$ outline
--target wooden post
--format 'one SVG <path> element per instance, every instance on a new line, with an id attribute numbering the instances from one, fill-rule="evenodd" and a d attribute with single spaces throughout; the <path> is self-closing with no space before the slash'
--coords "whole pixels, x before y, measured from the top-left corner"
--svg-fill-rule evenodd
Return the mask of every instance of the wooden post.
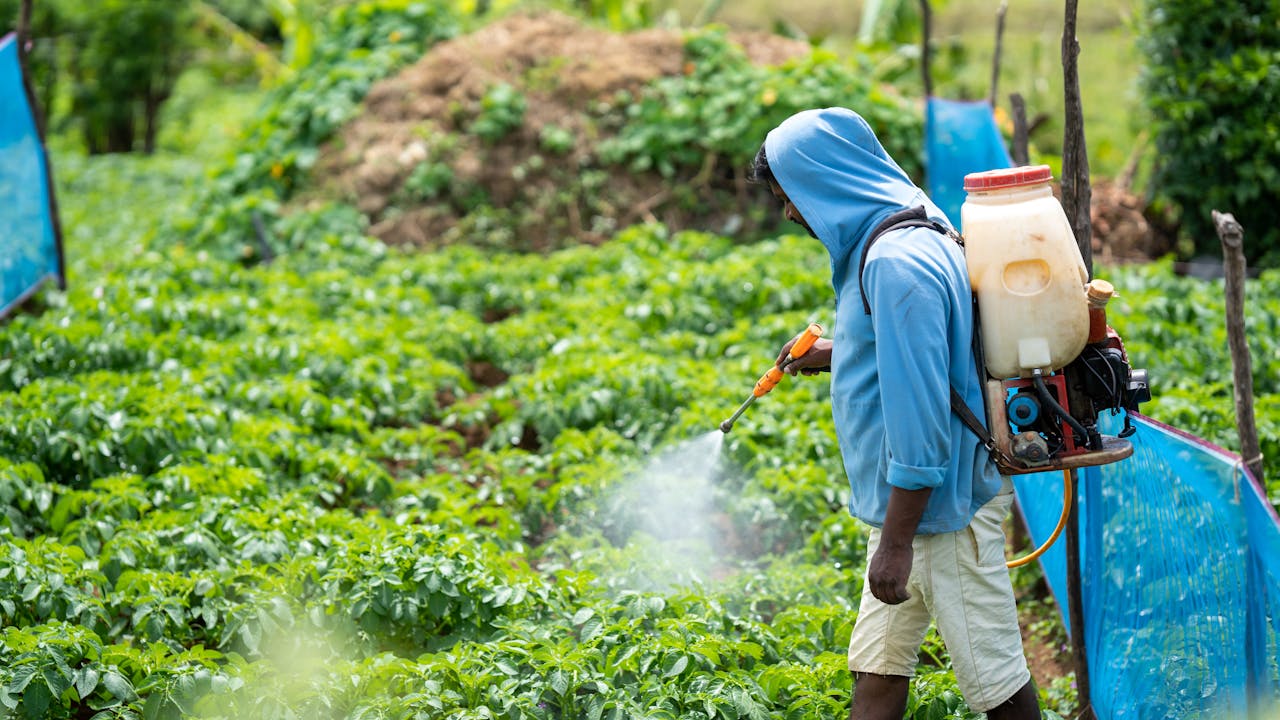
<path id="1" fill-rule="evenodd" d="M 1254 411 L 1251 357 L 1247 341 L 1244 322 L 1244 291 L 1246 276 L 1246 265 L 1243 249 L 1243 229 L 1231 214 L 1212 210 L 1212 217 L 1224 251 L 1226 324 L 1233 371 L 1236 421 L 1244 463 L 1252 475 L 1261 482 L 1265 477 Z"/>
<path id="2" fill-rule="evenodd" d="M 1064 96 L 1065 124 L 1061 186 L 1063 206 L 1072 228 L 1089 276 L 1093 274 L 1091 245 L 1092 239 L 1090 211 L 1091 196 L 1077 61 L 1080 49 L 1076 34 L 1077 0 L 1066 0 L 1064 27 L 1061 48 L 1064 77 Z M 1067 581 L 1068 611 L 1079 707 L 1077 717 L 1081 720 L 1095 720 L 1096 716 L 1092 707 L 1085 634 L 1079 544 L 1080 529 L 1077 512 L 1081 490 L 1078 480 L 1080 474 L 1073 472 L 1074 491 L 1067 526 Z"/>
<path id="3" fill-rule="evenodd" d="M 32 0 L 22 0 L 17 25 L 15 30 L 17 45 L 19 64 L 23 79 L 32 108 L 38 133 L 42 139 L 45 133 L 44 117 L 41 109 L 35 102 L 35 95 L 30 86 L 30 79 L 31 75 L 28 57 L 28 52 L 31 41 Z"/>
<path id="4" fill-rule="evenodd" d="M 46 124 L 44 114 L 33 88 L 27 58 L 27 49 L 30 42 L 30 28 L 32 13 L 32 0 L 22 0 L 16 35 L 19 63 L 23 86 L 32 113 L 40 143 L 40 151 L 44 159 L 47 183 L 47 191 L 58 264 L 57 282 L 60 290 L 67 290 L 67 281 L 62 229 L 58 207 L 52 164 L 49 159 L 45 143 Z"/>
<path id="5" fill-rule="evenodd" d="M 1029 155 L 1029 131 L 1024 98 L 1018 93 L 1011 93 L 1010 98 L 1014 128 L 1014 135 L 1012 145 L 1012 158 L 1016 166 L 1025 166 L 1030 164 Z"/>
<path id="6" fill-rule="evenodd" d="M 1084 616 L 1082 597 L 1078 502 L 1081 491 L 1079 473 L 1074 468 L 1070 472 L 1074 491 L 1071 496 L 1066 531 L 1066 565 L 1069 625 L 1078 702 L 1077 720 L 1096 720 L 1096 715 L 1092 707 L 1087 654 L 1085 641 Z"/>
<path id="7" fill-rule="evenodd" d="M 998 82 L 1001 63 L 1003 36 L 1005 25 L 1005 18 L 1008 6 L 1007 0 L 1003 0 L 997 11 L 996 33 L 990 89 L 988 97 L 988 102 L 994 110 L 998 95 Z"/>
<path id="8" fill-rule="evenodd" d="M 932 82 L 930 64 L 930 45 L 932 20 L 929 0 L 920 0 L 922 25 L 921 70 L 926 101 L 933 96 Z"/>
<path id="9" fill-rule="evenodd" d="M 1076 13 L 1078 0 L 1067 0 L 1065 21 L 1061 49 L 1064 77 L 1065 126 L 1062 161 L 1062 202 L 1090 277 L 1092 279 L 1092 236 L 1090 218 L 1091 193 L 1077 62 L 1080 49 L 1076 34 Z"/>

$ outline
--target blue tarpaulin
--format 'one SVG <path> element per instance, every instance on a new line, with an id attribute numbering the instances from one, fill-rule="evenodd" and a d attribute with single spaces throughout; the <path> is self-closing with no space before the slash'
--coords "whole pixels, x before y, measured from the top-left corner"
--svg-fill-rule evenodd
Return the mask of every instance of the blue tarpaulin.
<path id="1" fill-rule="evenodd" d="M 1100 720 L 1280 717 L 1280 523 L 1261 485 L 1245 471 L 1238 457 L 1200 439 L 1141 416 L 1135 416 L 1134 456 L 1118 463 L 1080 471 L 1079 508 L 1082 599 L 1093 706 Z M 1058 472 L 1015 477 L 1021 507 L 1033 539 L 1041 542 L 1055 527 L 1062 505 L 1062 475 Z M 1066 604 L 1065 543 L 1059 541 L 1040 559 L 1048 582 L 1062 609 Z M 1119 422 L 1103 430 L 1114 435 Z"/>
<path id="2" fill-rule="evenodd" d="M 24 87 L 15 36 L 11 34 L 0 39 L 0 316 L 6 315 L 44 281 L 62 278 L 62 265 L 58 239 L 55 232 L 46 158 Z"/>
<path id="3" fill-rule="evenodd" d="M 928 195 L 962 233 L 960 211 L 965 195 L 962 182 L 968 173 L 1011 167 L 1013 163 L 995 121 L 992 108 L 987 102 L 958 101 L 929 97 L 926 106 L 926 174 Z"/>

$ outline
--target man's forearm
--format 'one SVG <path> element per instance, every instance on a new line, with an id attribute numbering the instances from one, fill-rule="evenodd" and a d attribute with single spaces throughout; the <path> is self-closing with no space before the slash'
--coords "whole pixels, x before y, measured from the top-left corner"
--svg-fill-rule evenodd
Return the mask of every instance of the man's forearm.
<path id="1" fill-rule="evenodd" d="M 917 490 L 908 490 L 894 486 L 890 495 L 881 532 L 881 542 L 892 547 L 910 546 L 933 489 L 925 488 Z"/>

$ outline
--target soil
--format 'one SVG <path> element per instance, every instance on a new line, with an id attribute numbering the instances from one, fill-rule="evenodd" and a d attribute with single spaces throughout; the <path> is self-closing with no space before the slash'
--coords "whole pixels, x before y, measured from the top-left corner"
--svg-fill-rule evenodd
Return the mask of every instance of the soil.
<path id="1" fill-rule="evenodd" d="M 1036 613 L 1020 609 L 1019 616 L 1020 627 L 1022 632 L 1024 653 L 1032 677 L 1038 688 L 1048 687 L 1052 680 L 1070 675 L 1074 670 L 1070 646 L 1055 641 L 1036 629 L 1036 625 L 1045 620 Z"/>
<path id="2" fill-rule="evenodd" d="M 1091 215 L 1094 260 L 1110 265 L 1151 261 L 1174 251 L 1174 239 L 1148 216 L 1147 202 L 1119 183 L 1103 179 L 1092 183 Z"/>
<path id="3" fill-rule="evenodd" d="M 500 244 L 518 249 L 547 249 L 572 242 L 601 242 L 619 226 L 652 219 L 688 221 L 677 214 L 658 217 L 669 204 L 668 182 L 656 173 L 609 172 L 600 182 L 606 186 L 590 198 L 579 196 L 582 173 L 597 169 L 594 148 L 622 118 L 608 106 L 621 91 L 634 96 L 656 78 L 684 73 L 683 35 L 678 30 L 648 29 L 623 35 L 588 26 L 559 13 L 513 16 L 432 48 L 419 62 L 370 89 L 361 116 L 344 128 L 337 140 L 323 150 L 319 165 L 320 193 L 352 200 L 371 220 L 373 234 L 390 243 L 428 246 L 460 239 L 461 233 L 482 234 L 498 223 L 517 229 Z M 526 102 L 521 124 L 496 141 L 484 142 L 469 131 L 479 116 L 487 91 L 503 83 L 516 89 Z M 807 43 L 763 33 L 737 33 L 730 36 L 755 64 L 775 64 L 810 53 Z M 445 164 L 447 181 L 434 197 L 414 197 L 405 182 L 424 162 Z M 497 223 L 467 222 L 468 208 L 484 204 L 506 214 Z M 567 147 L 548 150 L 544 132 L 559 132 Z"/>

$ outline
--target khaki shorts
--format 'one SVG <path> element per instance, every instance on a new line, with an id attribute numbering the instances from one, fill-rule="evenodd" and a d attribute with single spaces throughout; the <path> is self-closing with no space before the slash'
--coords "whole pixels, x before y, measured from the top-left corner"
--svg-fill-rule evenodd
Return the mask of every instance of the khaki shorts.
<path id="1" fill-rule="evenodd" d="M 982 713 L 1004 702 L 1031 679 L 1023 651 L 1011 581 L 1005 563 L 1003 521 L 1014 499 L 1011 481 L 1006 478 L 1000 493 L 977 512 L 968 527 L 955 533 L 916 536 L 913 542 L 913 563 L 908 583 L 911 598 L 899 605 L 887 605 L 875 598 L 865 585 L 849 649 L 849 668 L 852 672 L 913 677 L 921 645 L 932 617 L 947 648 L 960 690 L 971 709 Z M 868 542 L 868 559 L 873 556 L 880 541 L 880 531 L 873 529 Z"/>

